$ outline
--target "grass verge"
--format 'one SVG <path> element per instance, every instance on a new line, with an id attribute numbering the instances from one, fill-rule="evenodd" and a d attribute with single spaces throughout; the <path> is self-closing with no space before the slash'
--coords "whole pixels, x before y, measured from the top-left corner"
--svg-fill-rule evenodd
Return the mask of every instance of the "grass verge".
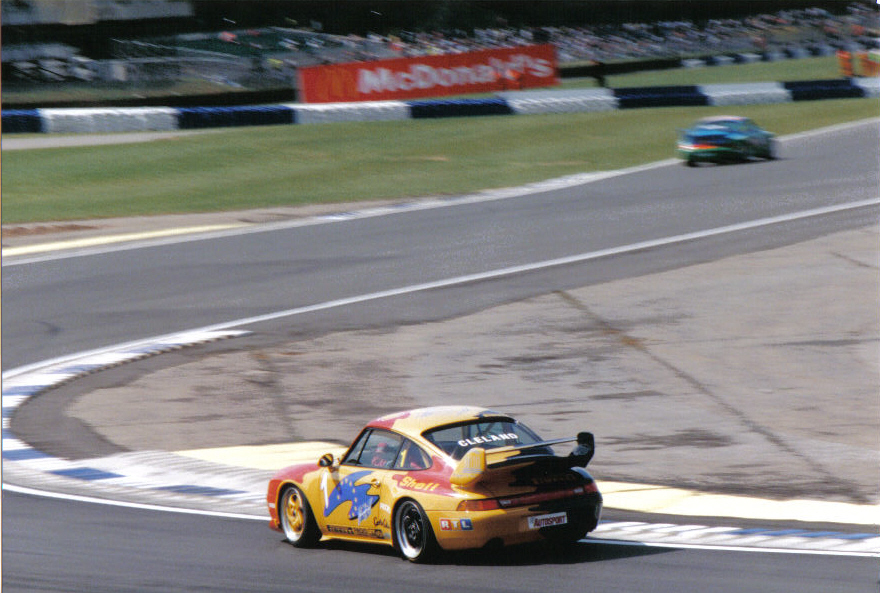
<path id="1" fill-rule="evenodd" d="M 252 208 L 467 193 L 486 188 L 512 186 L 575 173 L 615 169 L 672 157 L 677 130 L 699 117 L 731 111 L 754 118 L 761 125 L 780 135 L 879 115 L 876 99 L 849 99 L 730 108 L 694 107 L 625 110 L 601 113 L 479 117 L 408 121 L 234 128 L 203 135 L 177 137 L 140 144 L 12 151 L 3 153 L 3 224 L 246 209 Z"/>
<path id="2" fill-rule="evenodd" d="M 680 68 L 661 71 L 632 73 L 632 74 L 609 76 L 606 83 L 611 87 L 672 86 L 751 82 L 786 82 L 806 80 L 838 79 L 842 77 L 836 56 L 814 58 L 793 59 L 776 62 L 760 62 L 696 68 Z"/>

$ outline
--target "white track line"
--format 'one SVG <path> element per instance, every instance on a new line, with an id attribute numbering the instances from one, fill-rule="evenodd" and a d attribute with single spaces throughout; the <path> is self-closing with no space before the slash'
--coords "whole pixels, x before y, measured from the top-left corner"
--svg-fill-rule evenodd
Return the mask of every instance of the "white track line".
<path id="1" fill-rule="evenodd" d="M 755 220 L 701 231 L 641 242 L 558 258 L 424 283 L 340 299 L 217 324 L 199 329 L 205 331 L 223 330 L 308 313 L 398 296 L 481 281 L 496 279 L 549 268 L 585 262 L 611 256 L 620 255 L 753 229 L 867 207 L 880 205 L 880 198 L 876 198 Z"/>
<path id="2" fill-rule="evenodd" d="M 652 547 L 678 549 L 693 549 L 717 552 L 726 551 L 760 553 L 861 557 L 877 558 L 877 554 L 873 552 L 845 552 L 826 550 L 745 547 L 747 546 L 692 544 L 684 543 L 657 543 L 617 540 L 607 540 L 589 537 L 579 541 L 591 545 L 608 545 L 647 548 Z M 40 497 L 134 509 L 212 517 L 218 518 L 257 521 L 268 521 L 266 516 L 189 509 L 109 500 L 77 495 L 66 494 L 9 485 L 3 485 L 3 489 L 16 493 Z"/>
<path id="3" fill-rule="evenodd" d="M 121 501 L 78 495 L 54 492 L 50 491 L 12 485 L 3 483 L 2 490 L 16 493 L 53 499 L 57 499 L 135 509 L 215 517 L 222 518 L 269 521 L 268 515 L 264 516 L 201 510 Z"/>

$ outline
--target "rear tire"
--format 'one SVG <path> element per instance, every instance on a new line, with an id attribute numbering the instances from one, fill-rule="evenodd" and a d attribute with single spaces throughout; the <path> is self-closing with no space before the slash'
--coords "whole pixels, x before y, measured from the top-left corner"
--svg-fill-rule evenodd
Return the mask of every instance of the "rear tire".
<path id="1" fill-rule="evenodd" d="M 321 534 L 306 498 L 301 489 L 296 486 L 290 486 L 282 493 L 278 507 L 278 512 L 282 530 L 287 541 L 296 547 L 305 548 L 314 546 L 321 539 Z"/>
<path id="2" fill-rule="evenodd" d="M 393 523 L 394 529 L 393 535 L 395 544 L 403 557 L 412 562 L 423 563 L 433 559 L 437 554 L 439 549 L 429 520 L 421 506 L 413 500 L 405 500 L 400 503 L 395 511 Z"/>

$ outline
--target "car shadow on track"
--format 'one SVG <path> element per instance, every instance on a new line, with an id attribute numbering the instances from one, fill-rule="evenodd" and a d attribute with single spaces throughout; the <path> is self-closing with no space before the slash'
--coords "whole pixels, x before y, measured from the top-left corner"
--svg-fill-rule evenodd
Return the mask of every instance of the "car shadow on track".
<path id="1" fill-rule="evenodd" d="M 767 164 L 783 160 L 786 160 L 778 155 L 771 159 L 755 158 L 744 160 L 729 160 L 713 162 L 705 162 L 695 163 L 689 166 L 684 163 L 681 163 L 691 169 L 710 167 L 720 167 L 739 166 Z"/>
<path id="2" fill-rule="evenodd" d="M 446 563 L 460 565 L 487 566 L 503 566 L 558 565 L 600 562 L 672 552 L 674 550 L 637 544 L 625 545 L 593 539 L 587 539 L 568 546 L 560 546 L 541 544 L 532 544 L 506 547 L 494 550 L 470 551 L 466 553 L 447 553 L 438 559 L 438 563 Z"/>
<path id="3" fill-rule="evenodd" d="M 588 538 L 568 546 L 558 546 L 546 544 L 528 544 L 488 549 L 447 552 L 441 553 L 430 563 L 436 565 L 481 566 L 516 566 L 577 564 L 610 561 L 673 552 L 673 549 L 656 547 L 635 543 L 624 543 Z M 381 546 L 336 540 L 324 540 L 317 546 L 329 551 L 357 553 L 388 557 L 400 557 L 399 552 L 388 546 Z"/>

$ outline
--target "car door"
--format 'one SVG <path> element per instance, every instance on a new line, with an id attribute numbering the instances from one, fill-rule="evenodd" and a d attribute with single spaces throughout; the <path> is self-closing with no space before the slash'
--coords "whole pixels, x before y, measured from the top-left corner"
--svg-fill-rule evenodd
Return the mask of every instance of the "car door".
<path id="1" fill-rule="evenodd" d="M 326 534 L 351 539 L 378 540 L 390 539 L 390 504 L 387 480 L 404 440 L 401 436 L 390 431 L 378 429 L 367 429 L 360 436 L 344 457 L 338 467 L 325 468 L 320 487 L 323 500 L 322 521 Z"/>
<path id="2" fill-rule="evenodd" d="M 762 153 L 766 148 L 767 140 L 763 132 L 754 122 L 749 121 L 743 124 L 744 128 L 744 133 L 748 139 L 748 143 L 751 150 L 750 153 L 752 156 L 756 156 Z"/>

